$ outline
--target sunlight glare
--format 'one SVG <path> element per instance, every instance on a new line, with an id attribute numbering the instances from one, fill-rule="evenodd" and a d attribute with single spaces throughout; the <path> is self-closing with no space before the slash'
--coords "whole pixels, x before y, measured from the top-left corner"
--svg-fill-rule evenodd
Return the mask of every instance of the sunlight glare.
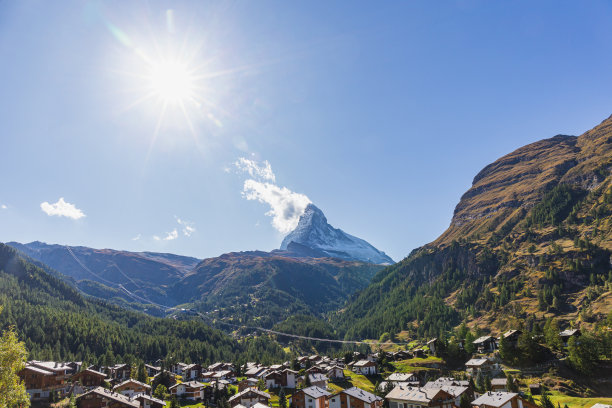
<path id="1" fill-rule="evenodd" d="M 152 91 L 164 104 L 184 104 L 185 102 L 194 98 L 195 86 L 195 81 L 186 64 L 176 61 L 166 61 L 152 65 L 149 79 Z"/>

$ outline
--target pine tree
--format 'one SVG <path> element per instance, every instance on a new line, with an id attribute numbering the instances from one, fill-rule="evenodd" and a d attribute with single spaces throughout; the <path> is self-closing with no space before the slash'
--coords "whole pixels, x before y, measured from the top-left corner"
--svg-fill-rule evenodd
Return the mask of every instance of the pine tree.
<path id="1" fill-rule="evenodd" d="M 547 392 L 544 389 L 542 392 L 542 395 L 540 399 L 540 406 L 543 408 L 555 408 L 554 405 L 550 399 Z"/>
<path id="2" fill-rule="evenodd" d="M 287 402 L 284 389 L 282 387 L 279 393 L 279 408 L 287 408 Z"/>
<path id="3" fill-rule="evenodd" d="M 137 374 L 137 381 L 144 382 L 142 383 L 147 383 L 148 378 L 144 363 L 142 362 L 138 365 Z"/>

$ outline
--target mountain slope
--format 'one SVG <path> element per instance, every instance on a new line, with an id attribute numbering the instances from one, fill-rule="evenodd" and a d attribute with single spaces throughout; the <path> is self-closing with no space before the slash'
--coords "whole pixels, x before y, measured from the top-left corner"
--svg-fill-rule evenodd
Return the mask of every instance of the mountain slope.
<path id="1" fill-rule="evenodd" d="M 118 288 L 119 283 L 139 296 L 145 297 L 155 302 L 165 302 L 163 287 L 170 285 L 182 278 L 196 266 L 200 260 L 190 257 L 168 254 L 145 252 L 138 253 L 108 249 L 94 249 L 80 246 L 76 247 L 69 247 L 62 245 L 52 245 L 40 242 L 35 242 L 24 244 L 10 242 L 6 244 L 50 267 L 75 280 L 78 287 L 86 293 L 101 298 L 119 298 L 131 303 L 135 301 Z"/>
<path id="2" fill-rule="evenodd" d="M 211 313 L 216 317 L 237 321 L 255 323 L 269 327 L 295 313 L 302 313 L 319 315 L 341 306 L 352 293 L 365 287 L 381 266 L 367 263 L 330 258 L 317 258 L 305 257 L 290 251 L 275 251 L 271 253 L 259 251 L 230 253 L 214 258 L 205 259 L 187 276 L 169 289 L 169 297 L 196 303 L 205 311 Z"/>
<path id="3" fill-rule="evenodd" d="M 361 292 L 335 319 L 348 337 L 376 337 L 385 331 L 396 332 L 407 330 L 417 336 L 435 336 L 464 320 L 494 333 L 524 321 L 528 324 L 553 316 L 587 326 L 612 309 L 612 277 L 610 258 L 612 247 L 612 117 L 579 137 L 557 136 L 522 147 L 487 166 L 474 178 L 473 185 L 462 197 L 455 210 L 451 225 L 436 241 L 414 251 L 408 258 L 378 273 L 368 288 Z"/>
<path id="4" fill-rule="evenodd" d="M 297 243 L 309 248 L 320 251 L 328 256 L 348 260 L 354 260 L 378 264 L 394 264 L 393 260 L 383 252 L 378 250 L 364 240 L 353 236 L 331 226 L 322 211 L 312 204 L 309 204 L 300 219 L 296 228 L 283 239 L 280 249 L 285 251 L 291 242 Z"/>
<path id="5" fill-rule="evenodd" d="M 12 325 L 16 327 L 19 337 L 25 341 L 31 358 L 38 359 L 73 360 L 102 363 L 106 360 L 137 358 L 148 360 L 163 358 L 170 354 L 180 360 L 189 359 L 208 362 L 259 357 L 259 353 L 250 353 L 252 347 L 247 343 L 238 343 L 222 333 L 197 320 L 186 321 L 156 318 L 140 313 L 128 311 L 101 301 L 93 301 L 82 296 L 68 284 L 20 257 L 16 250 L 0 243 L 0 303 L 5 308 L 0 315 L 0 330 Z M 279 347 L 264 339 L 258 339 L 256 348 L 265 349 L 266 358 L 283 358 L 284 354 Z"/>

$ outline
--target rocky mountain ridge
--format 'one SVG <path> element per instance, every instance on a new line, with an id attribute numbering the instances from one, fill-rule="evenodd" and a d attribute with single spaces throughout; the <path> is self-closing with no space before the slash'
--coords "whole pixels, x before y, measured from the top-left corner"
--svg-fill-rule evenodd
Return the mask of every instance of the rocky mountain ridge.
<path id="1" fill-rule="evenodd" d="M 321 210 L 313 204 L 309 204 L 306 208 L 304 213 L 300 218 L 297 227 L 283 239 L 280 249 L 286 251 L 291 243 L 296 243 L 324 254 L 329 257 L 333 257 L 353 261 L 358 261 L 378 264 L 389 265 L 395 262 L 383 252 L 377 249 L 364 240 L 346 233 L 340 229 L 332 227 L 327 221 L 327 219 Z"/>

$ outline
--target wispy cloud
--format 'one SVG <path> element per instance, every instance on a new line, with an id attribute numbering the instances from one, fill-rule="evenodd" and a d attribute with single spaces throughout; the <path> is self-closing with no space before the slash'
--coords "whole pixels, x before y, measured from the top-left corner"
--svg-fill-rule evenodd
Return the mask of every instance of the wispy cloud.
<path id="1" fill-rule="evenodd" d="M 294 192 L 285 187 L 279 187 L 275 182 L 276 178 L 269 162 L 265 161 L 261 164 L 245 158 L 241 158 L 234 163 L 237 169 L 247 173 L 252 177 L 244 181 L 242 196 L 248 200 L 255 200 L 270 205 L 270 210 L 265 214 L 272 217 L 272 225 L 279 231 L 283 233 L 287 233 L 295 229 L 306 207 L 311 201 L 306 195 Z"/>
<path id="2" fill-rule="evenodd" d="M 138 235 L 132 238 L 131 240 L 133 241 L 137 241 L 141 239 L 142 237 L 141 233 L 140 235 L 139 233 Z"/>
<path id="3" fill-rule="evenodd" d="M 252 177 L 260 180 L 264 180 L 269 181 L 274 183 L 276 179 L 274 172 L 272 170 L 270 163 L 266 160 L 261 164 L 256 162 L 256 161 L 241 157 L 234 163 L 237 169 L 244 172 L 248 173 Z"/>
<path id="4" fill-rule="evenodd" d="M 159 241 L 169 241 L 174 240 L 178 238 L 178 231 L 176 228 L 171 231 L 166 233 L 166 236 L 162 238 L 160 236 L 154 235 L 153 238 L 154 240 Z"/>
<path id="5" fill-rule="evenodd" d="M 50 216 L 57 216 L 70 218 L 76 220 L 85 217 L 85 214 L 73 204 L 66 202 L 62 196 L 56 203 L 51 204 L 48 202 L 44 202 L 40 204 L 41 210 Z"/>
<path id="6" fill-rule="evenodd" d="M 193 224 L 193 223 L 183 220 L 177 217 L 176 218 L 176 219 L 178 223 L 182 228 L 182 232 L 184 236 L 189 237 L 193 234 L 196 230 Z"/>
<path id="7" fill-rule="evenodd" d="M 4 204 L 1 204 L 0 207 L 0 209 L 4 210 L 8 209 L 8 206 Z"/>

